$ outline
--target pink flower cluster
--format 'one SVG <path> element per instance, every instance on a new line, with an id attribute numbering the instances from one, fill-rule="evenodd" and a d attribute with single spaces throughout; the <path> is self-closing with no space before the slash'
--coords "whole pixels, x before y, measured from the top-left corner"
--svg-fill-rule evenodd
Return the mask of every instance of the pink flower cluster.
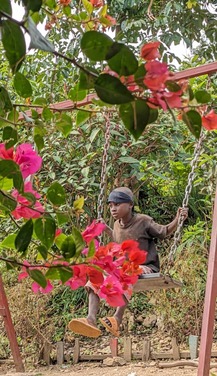
<path id="1" fill-rule="evenodd" d="M 125 240 L 122 244 L 110 243 L 105 246 L 99 246 L 91 258 L 87 256 L 84 263 L 76 265 L 72 265 L 68 262 L 57 259 L 51 264 L 46 263 L 44 266 L 31 267 L 26 261 L 18 278 L 20 280 L 29 276 L 28 269 L 39 269 L 43 271 L 44 267 L 48 268 L 53 266 L 60 267 L 66 266 L 72 270 L 73 275 L 65 284 L 74 290 L 86 285 L 89 280 L 94 288 L 98 291 L 98 295 L 102 298 L 106 300 L 109 305 L 114 306 L 120 306 L 124 304 L 123 294 L 127 294 L 129 297 L 132 293 L 132 285 L 136 283 L 138 276 L 142 272 L 140 265 L 144 263 L 146 259 L 147 253 L 139 249 L 137 241 L 131 240 Z M 105 225 L 94 221 L 82 234 L 84 239 L 88 244 L 104 231 Z M 49 293 L 54 287 L 48 279 L 46 288 L 41 287 L 35 282 L 33 282 L 32 288 L 34 292 Z"/>
<path id="2" fill-rule="evenodd" d="M 6 149 L 5 144 L 1 142 L 0 147 L 0 159 L 13 160 L 19 167 L 24 180 L 25 179 L 35 173 L 41 168 L 42 163 L 42 159 L 32 148 L 31 144 L 26 143 L 19 145 L 16 149 L 12 148 Z M 30 181 L 24 183 L 24 193 L 30 193 L 33 195 L 34 203 L 24 195 L 20 194 L 15 188 L 12 192 L 12 196 L 17 200 L 17 206 L 11 214 L 13 215 L 15 219 L 23 218 L 27 219 L 32 218 L 36 218 L 40 217 L 44 210 L 41 204 L 38 200 L 41 196 L 33 189 Z"/>

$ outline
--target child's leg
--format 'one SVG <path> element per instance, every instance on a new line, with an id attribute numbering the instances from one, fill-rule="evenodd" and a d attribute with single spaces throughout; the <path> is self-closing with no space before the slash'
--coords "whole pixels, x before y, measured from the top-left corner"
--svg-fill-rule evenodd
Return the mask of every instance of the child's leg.
<path id="1" fill-rule="evenodd" d="M 123 316 L 128 304 L 128 301 L 124 295 L 123 297 L 125 301 L 125 305 L 118 307 L 117 308 L 114 315 L 114 316 L 117 321 L 119 327 L 122 322 Z"/>
<path id="2" fill-rule="evenodd" d="M 98 310 L 99 310 L 100 300 L 97 294 L 90 288 L 88 288 L 88 296 L 89 300 L 88 307 L 88 314 L 87 319 L 90 324 L 96 325 L 96 321 Z"/>

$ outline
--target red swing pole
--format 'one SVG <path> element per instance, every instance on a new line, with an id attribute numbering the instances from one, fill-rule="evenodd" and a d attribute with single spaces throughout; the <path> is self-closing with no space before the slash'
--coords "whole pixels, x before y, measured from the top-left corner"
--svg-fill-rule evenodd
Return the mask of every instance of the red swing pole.
<path id="1" fill-rule="evenodd" d="M 16 371 L 19 372 L 25 372 L 25 370 L 20 353 L 17 341 L 16 335 L 11 316 L 5 291 L 4 288 L 2 278 L 0 274 L 0 314 L 3 318 L 4 323 L 8 339 L 9 339 L 10 345 L 11 350 L 15 365 Z"/>

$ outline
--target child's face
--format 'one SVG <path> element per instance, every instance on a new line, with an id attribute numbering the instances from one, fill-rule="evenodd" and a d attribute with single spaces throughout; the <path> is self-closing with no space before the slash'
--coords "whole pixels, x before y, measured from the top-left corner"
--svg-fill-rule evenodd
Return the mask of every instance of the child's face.
<path id="1" fill-rule="evenodd" d="M 133 205 L 131 202 L 127 203 L 119 203 L 109 202 L 109 206 L 111 214 L 115 220 L 121 219 L 126 217 L 132 214 L 132 211 Z"/>

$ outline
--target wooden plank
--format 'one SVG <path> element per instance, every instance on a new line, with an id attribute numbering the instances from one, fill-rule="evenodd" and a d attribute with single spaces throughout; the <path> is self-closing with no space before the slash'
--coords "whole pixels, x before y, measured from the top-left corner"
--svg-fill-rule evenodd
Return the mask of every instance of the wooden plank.
<path id="1" fill-rule="evenodd" d="M 175 360 L 179 360 L 180 358 L 180 353 L 179 348 L 177 343 L 177 339 L 174 337 L 173 336 L 171 343 L 172 341 L 172 347 L 173 359 Z"/>
<path id="2" fill-rule="evenodd" d="M 43 353 L 43 359 L 47 365 L 50 365 L 51 361 L 50 355 L 52 347 L 50 343 L 49 342 L 45 342 L 44 344 Z"/>
<path id="3" fill-rule="evenodd" d="M 209 369 L 213 336 L 215 317 L 216 304 L 217 288 L 217 189 L 216 189 L 214 206 L 211 237 L 208 264 L 207 278 L 206 287 L 203 316 L 202 325 L 201 338 L 199 356 L 198 376 L 209 376 Z"/>
<path id="4" fill-rule="evenodd" d="M 146 339 L 143 342 L 142 355 L 141 353 L 142 357 L 141 356 L 142 360 L 143 361 L 147 362 L 150 358 L 151 343 L 150 340 Z"/>
<path id="5" fill-rule="evenodd" d="M 142 279 L 138 279 L 137 283 L 134 285 L 133 290 L 135 293 L 143 291 L 147 291 L 163 289 L 176 288 L 180 288 L 182 287 L 182 283 L 176 280 L 172 279 L 169 275 L 165 275 L 158 273 L 151 273 L 153 274 L 148 274 Z"/>
<path id="6" fill-rule="evenodd" d="M 129 337 L 124 337 L 124 358 L 127 362 L 131 362 L 132 358 L 132 347 L 131 338 Z"/>
<path id="7" fill-rule="evenodd" d="M 57 363 L 58 365 L 62 365 L 64 362 L 64 342 L 62 341 L 58 341 L 56 345 L 57 355 Z"/>
<path id="8" fill-rule="evenodd" d="M 118 339 L 116 338 L 110 338 L 110 343 L 109 341 L 111 352 L 112 357 L 114 357 L 118 356 Z"/>
<path id="9" fill-rule="evenodd" d="M 73 354 L 73 363 L 75 364 L 79 362 L 79 361 L 82 357 L 80 355 L 80 346 L 79 339 L 77 338 L 75 338 L 75 342 Z"/>
<path id="10" fill-rule="evenodd" d="M 19 372 L 25 372 L 24 364 L 23 364 L 18 344 L 15 331 L 12 320 L 6 295 L 4 288 L 2 278 L 0 274 L 0 305 L 2 309 L 1 311 L 8 339 L 9 339 L 10 347 L 15 365 L 16 371 Z"/>
<path id="11" fill-rule="evenodd" d="M 214 62 L 206 64 L 196 67 L 191 68 L 178 72 L 175 73 L 174 78 L 177 81 L 181 79 L 186 79 L 201 76 L 201 75 L 208 74 L 209 75 L 214 73 L 217 72 L 217 61 L 215 62 Z"/>
<path id="12" fill-rule="evenodd" d="M 190 356 L 192 360 L 194 360 L 198 358 L 198 336 L 194 335 L 189 335 L 189 342 Z"/>
<path id="13" fill-rule="evenodd" d="M 82 361 L 99 361 L 103 360 L 107 358 L 111 358 L 112 357 L 111 354 L 96 354 L 94 355 L 80 355 L 80 356 L 79 360 Z"/>

